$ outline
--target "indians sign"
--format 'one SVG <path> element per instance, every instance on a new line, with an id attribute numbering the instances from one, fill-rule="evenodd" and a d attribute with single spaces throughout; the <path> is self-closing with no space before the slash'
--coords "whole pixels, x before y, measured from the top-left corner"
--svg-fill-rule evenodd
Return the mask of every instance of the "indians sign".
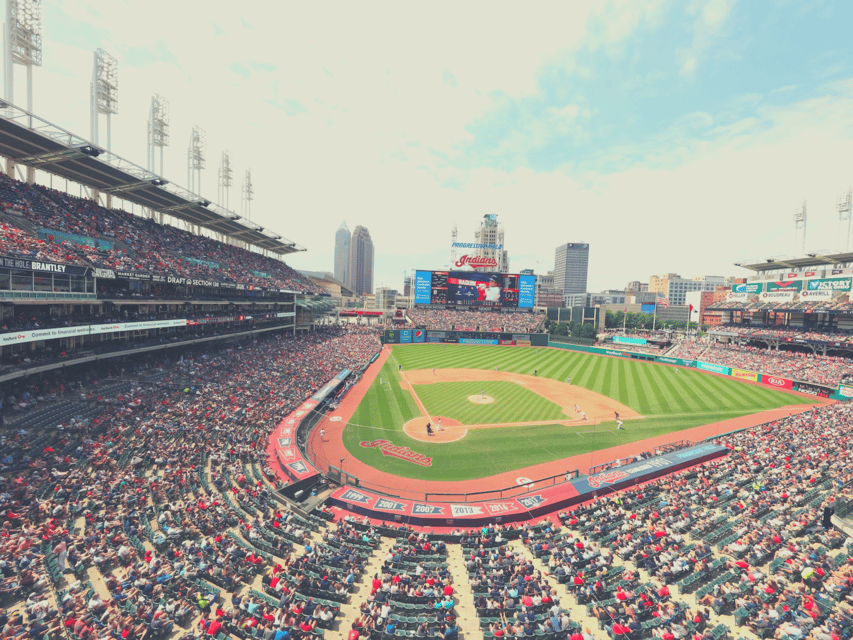
<path id="1" fill-rule="evenodd" d="M 473 268 L 497 268 L 497 262 L 495 258 L 475 256 L 470 256 L 466 254 L 461 256 L 455 263 L 455 267 L 462 267 L 467 265 Z"/>
<path id="2" fill-rule="evenodd" d="M 425 467 L 430 467 L 432 462 L 432 458 L 412 451 L 409 447 L 395 445 L 387 440 L 375 440 L 368 442 L 361 442 L 360 446 L 366 448 L 376 448 L 380 450 L 384 456 L 388 456 L 393 457 Z"/>

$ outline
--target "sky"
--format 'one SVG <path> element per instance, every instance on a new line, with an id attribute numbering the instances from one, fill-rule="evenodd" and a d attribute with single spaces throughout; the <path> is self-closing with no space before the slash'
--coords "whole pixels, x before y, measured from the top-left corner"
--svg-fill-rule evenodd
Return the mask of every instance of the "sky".
<path id="1" fill-rule="evenodd" d="M 146 122 L 153 93 L 169 100 L 171 144 L 165 151 L 164 178 L 185 186 L 187 147 L 194 124 L 207 131 L 207 162 L 199 195 L 217 202 L 217 170 L 222 150 L 229 150 L 235 173 L 229 207 L 239 213 L 243 172 L 251 167 L 255 192 L 252 220 L 308 249 L 285 260 L 297 269 L 333 271 L 334 233 L 342 221 L 370 229 L 376 256 L 374 285 L 402 289 L 403 272 L 448 265 L 453 224 L 461 242 L 471 242 L 482 215 L 495 213 L 505 229 L 511 270 L 532 269 L 541 274 L 553 268 L 555 247 L 566 242 L 590 242 L 589 291 L 619 288 L 654 274 L 746 276 L 735 261 L 803 253 L 792 219 L 796 207 L 807 204 L 806 252 L 844 249 L 848 232 L 838 221 L 837 200 L 853 182 L 853 40 L 849 36 L 853 3 L 797 0 L 676 2 L 664 0 L 541 2 L 348 3 L 89 0 L 43 0 L 43 66 L 34 71 L 34 111 L 39 117 L 89 138 L 89 87 L 94 49 L 102 47 L 119 61 L 119 114 L 113 117 L 112 152 L 142 166 L 146 165 Z M 25 105 L 24 72 L 16 69 L 14 103 Z"/>

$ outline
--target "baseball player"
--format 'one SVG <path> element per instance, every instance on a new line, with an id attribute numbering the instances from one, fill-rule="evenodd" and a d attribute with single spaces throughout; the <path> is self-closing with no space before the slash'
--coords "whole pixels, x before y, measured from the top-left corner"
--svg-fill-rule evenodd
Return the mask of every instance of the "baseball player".
<path id="1" fill-rule="evenodd" d="M 321 438 L 321 441 L 325 442 L 325 429 L 321 428 L 320 434 Z"/>
<path id="2" fill-rule="evenodd" d="M 484 388 L 481 392 L 481 399 L 484 399 Z"/>
<path id="3" fill-rule="evenodd" d="M 617 425 L 617 430 L 624 430 L 623 421 L 622 421 L 617 417 L 616 421 Z"/>
<path id="4" fill-rule="evenodd" d="M 493 302 L 493 303 L 500 302 L 501 288 L 498 282 L 498 278 L 496 275 L 492 275 L 487 284 L 483 283 L 477 283 L 478 299 L 480 301 Z"/>
<path id="5" fill-rule="evenodd" d="M 442 424 L 441 417 L 439 417 L 437 423 L 438 432 L 442 430 Z"/>
<path id="6" fill-rule="evenodd" d="M 571 385 L 571 379 L 572 381 L 571 377 L 568 377 L 567 380 L 567 384 L 570 385 Z"/>
<path id="7" fill-rule="evenodd" d="M 582 410 L 580 410 L 581 421 L 582 420 L 587 420 L 587 417 L 584 411 Z"/>

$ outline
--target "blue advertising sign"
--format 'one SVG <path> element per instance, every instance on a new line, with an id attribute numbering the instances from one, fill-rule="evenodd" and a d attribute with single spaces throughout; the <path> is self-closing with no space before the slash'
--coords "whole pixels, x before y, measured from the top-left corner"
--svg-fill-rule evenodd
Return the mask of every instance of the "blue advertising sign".
<path id="1" fill-rule="evenodd" d="M 641 304 L 641 312 L 645 314 L 653 314 L 655 310 L 655 304 Z"/>
<path id="2" fill-rule="evenodd" d="M 413 332 L 413 343 L 422 343 L 425 341 L 425 337 L 426 331 L 422 329 L 414 329 Z"/>
<path id="3" fill-rule="evenodd" d="M 520 275 L 519 287 L 518 308 L 533 308 L 535 295 L 535 276 L 529 275 Z"/>
<path id="4" fill-rule="evenodd" d="M 399 330 L 400 339 L 400 343 L 412 343 L 412 336 L 413 330 Z"/>
<path id="5" fill-rule="evenodd" d="M 643 345 L 647 344 L 647 340 L 643 338 L 635 338 L 623 336 L 613 336 L 613 343 L 630 344 Z"/>
<path id="6" fill-rule="evenodd" d="M 731 368 L 716 364 L 697 361 L 696 363 L 696 367 L 703 370 L 720 374 L 727 375 L 731 375 Z"/>
<path id="7" fill-rule="evenodd" d="M 417 270 L 415 276 L 415 304 L 429 304 L 431 301 L 431 293 L 432 271 L 423 271 Z"/>
<path id="8" fill-rule="evenodd" d="M 496 339 L 487 339 L 465 338 L 460 338 L 459 341 L 460 344 L 465 344 L 488 345 L 498 345 L 499 341 Z"/>

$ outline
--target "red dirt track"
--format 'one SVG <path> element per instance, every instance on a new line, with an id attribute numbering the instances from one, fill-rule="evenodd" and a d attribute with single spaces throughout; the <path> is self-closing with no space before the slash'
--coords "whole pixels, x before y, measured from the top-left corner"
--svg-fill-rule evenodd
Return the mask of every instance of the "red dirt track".
<path id="1" fill-rule="evenodd" d="M 314 452 L 314 465 L 325 474 L 329 464 L 339 467 L 339 459 L 345 458 L 344 471 L 359 478 L 366 489 L 376 489 L 408 499 L 423 499 L 423 493 L 463 494 L 496 490 L 516 486 L 516 479 L 521 476 L 534 479 L 549 477 L 577 469 L 584 474 L 592 466 L 652 449 L 656 446 L 684 439 L 696 441 L 761 424 L 806 411 L 831 401 L 817 399 L 809 404 L 799 404 L 705 425 L 593 452 L 523 468 L 479 479 L 460 481 L 428 481 L 406 478 L 381 471 L 362 462 L 349 453 L 342 442 L 343 430 L 391 353 L 391 348 L 386 346 L 358 383 L 352 388 L 332 415 L 341 419 L 333 422 L 327 416 L 310 434 L 307 451 Z M 321 443 L 319 426 L 325 429 L 326 441 Z M 417 447 L 414 439 L 411 445 Z M 628 430 L 631 423 L 626 422 Z"/>

